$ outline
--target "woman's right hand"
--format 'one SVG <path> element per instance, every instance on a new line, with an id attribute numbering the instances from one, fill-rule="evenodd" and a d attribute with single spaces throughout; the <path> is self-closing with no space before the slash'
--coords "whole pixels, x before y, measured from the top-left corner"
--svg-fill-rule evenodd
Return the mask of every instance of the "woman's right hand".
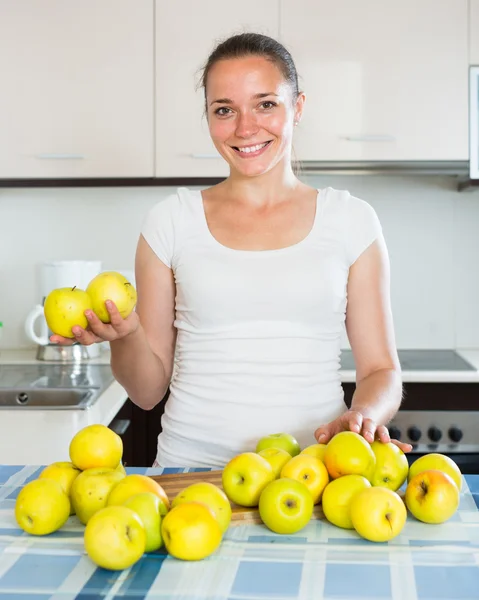
<path id="1" fill-rule="evenodd" d="M 139 318 L 136 311 L 132 311 L 128 317 L 124 319 L 120 314 L 114 302 L 107 300 L 106 307 L 110 317 L 110 323 L 103 323 L 92 310 L 84 311 L 88 321 L 88 326 L 86 330 L 77 325 L 72 327 L 75 338 L 68 338 L 55 334 L 50 337 L 50 342 L 62 345 L 71 345 L 75 343 L 79 343 L 86 346 L 105 341 L 110 342 L 124 338 L 137 330 L 140 324 Z"/>

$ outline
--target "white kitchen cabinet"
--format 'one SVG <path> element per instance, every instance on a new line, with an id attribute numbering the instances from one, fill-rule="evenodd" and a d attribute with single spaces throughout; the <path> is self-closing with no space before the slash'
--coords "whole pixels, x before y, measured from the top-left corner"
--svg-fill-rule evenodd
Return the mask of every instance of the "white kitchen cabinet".
<path id="1" fill-rule="evenodd" d="M 228 175 L 229 169 L 225 162 L 218 154 L 209 137 L 207 121 L 204 115 L 204 93 L 202 88 L 196 89 L 201 76 L 201 69 L 217 42 L 233 34 L 250 31 L 277 37 L 279 32 L 279 5 L 277 0 L 244 0 L 236 7 L 219 0 L 184 0 L 181 4 L 167 0 L 156 0 L 156 177 L 220 177 Z"/>
<path id="2" fill-rule="evenodd" d="M 479 66 L 479 0 L 469 0 L 470 7 L 469 8 L 469 63 L 472 65 Z"/>
<path id="3" fill-rule="evenodd" d="M 295 134 L 295 153 L 300 160 L 352 161 L 468 160 L 468 0 L 403 0 L 399 2 L 376 0 L 280 0 L 280 39 L 292 53 L 300 76 L 300 85 L 307 97 L 303 119 Z"/>
<path id="4" fill-rule="evenodd" d="M 153 117 L 154 77 L 154 0 L 84 0 L 77 2 L 69 0 L 0 0 L 0 178 L 151 177 L 154 172 L 154 121 Z"/>

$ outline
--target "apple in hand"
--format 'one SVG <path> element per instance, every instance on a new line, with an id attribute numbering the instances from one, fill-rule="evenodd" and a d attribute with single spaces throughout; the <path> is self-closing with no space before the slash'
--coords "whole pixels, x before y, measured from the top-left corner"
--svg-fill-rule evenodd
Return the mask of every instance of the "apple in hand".
<path id="1" fill-rule="evenodd" d="M 313 444 L 309 446 L 308 446 L 301 451 L 301 454 L 309 454 L 316 457 L 324 462 L 324 456 L 327 445 L 328 444 Z"/>
<path id="2" fill-rule="evenodd" d="M 260 495 L 266 485 L 275 479 L 274 472 L 269 462 L 263 457 L 256 453 L 250 452 L 246 452 L 238 455 L 231 459 L 225 466 L 222 472 L 222 482 L 223 488 L 229 500 L 241 506 L 250 507 L 258 506 Z"/>
<path id="3" fill-rule="evenodd" d="M 84 537 L 85 550 L 92 561 L 99 566 L 111 570 L 122 570 L 131 566 L 141 558 L 145 550 L 146 544 L 146 532 L 139 516 L 131 509 L 125 506 L 105 507 L 92 516 L 85 528 Z"/>
<path id="4" fill-rule="evenodd" d="M 279 448 L 285 450 L 293 457 L 300 453 L 300 447 L 298 442 L 291 434 L 283 433 L 275 433 L 262 437 L 258 442 L 256 448 L 257 453 L 267 448 Z"/>
<path id="5" fill-rule="evenodd" d="M 76 338 L 72 331 L 72 326 L 79 326 L 85 329 L 88 325 L 88 321 L 85 315 L 85 310 L 92 310 L 92 303 L 90 297 L 85 291 L 75 287 L 66 287 L 52 290 L 45 299 L 44 306 L 44 313 L 45 319 L 49 328 L 54 334 L 69 338 Z"/>
<path id="6" fill-rule="evenodd" d="M 371 448 L 375 454 L 376 462 L 371 479 L 372 486 L 379 486 L 388 488 L 394 491 L 398 490 L 406 480 L 408 474 L 409 466 L 406 456 L 398 446 L 390 442 L 386 443 L 376 440 L 371 444 Z"/>
<path id="7" fill-rule="evenodd" d="M 87 287 L 86 291 L 91 298 L 92 306 L 92 310 L 103 323 L 110 323 L 110 316 L 105 304 L 106 300 L 111 300 L 115 305 L 121 316 L 125 319 L 133 310 L 137 300 L 137 294 L 133 285 L 122 274 L 112 271 L 106 271 L 99 274 L 91 280 Z"/>
<path id="8" fill-rule="evenodd" d="M 313 499 L 313 504 L 317 504 L 320 500 L 323 492 L 329 481 L 329 477 L 327 469 L 321 460 L 310 455 L 306 454 L 299 454 L 288 461 L 281 471 L 281 478 L 291 478 L 301 482 L 305 485 L 311 494 Z"/>
<path id="9" fill-rule="evenodd" d="M 284 465 L 292 458 L 290 454 L 285 450 L 278 448 L 269 447 L 257 453 L 263 457 L 269 462 L 272 467 L 274 472 L 275 478 L 278 478 Z"/>
<path id="10" fill-rule="evenodd" d="M 73 482 L 70 495 L 73 508 L 78 518 L 83 524 L 87 524 L 89 520 L 94 514 L 107 505 L 107 500 L 110 492 L 125 476 L 120 472 L 114 469 L 100 468 L 95 469 L 88 469 L 79 474 Z"/>
<path id="11" fill-rule="evenodd" d="M 346 475 L 354 474 L 363 476 L 370 480 L 375 466 L 376 460 L 375 456 L 370 444 L 359 434 L 349 431 L 344 431 L 337 434 L 328 442 L 324 457 L 324 463 L 330 475 L 333 479 Z"/>
<path id="12" fill-rule="evenodd" d="M 145 529 L 146 537 L 145 552 L 152 552 L 157 550 L 162 546 L 161 527 L 161 501 L 156 495 L 150 492 L 144 492 L 130 497 L 125 501 L 124 505 L 134 511 L 140 518 Z"/>
<path id="13" fill-rule="evenodd" d="M 186 502 L 191 502 L 193 501 L 205 503 L 213 512 L 218 522 L 223 534 L 228 528 L 231 520 L 232 512 L 231 505 L 225 493 L 217 486 L 209 482 L 199 482 L 190 485 L 178 493 L 171 503 L 172 508 Z"/>
<path id="14" fill-rule="evenodd" d="M 460 495 L 456 484 L 449 475 L 438 470 L 422 471 L 414 476 L 407 485 L 405 496 L 405 502 L 408 509 L 417 519 L 426 523 L 437 524 L 447 521 L 456 511 L 459 505 Z"/>
<path id="15" fill-rule="evenodd" d="M 371 487 L 358 492 L 352 499 L 350 506 L 350 516 L 354 528 L 360 536 L 374 542 L 385 542 L 395 538 L 402 530 L 407 520 L 407 512 L 403 501 L 397 493 L 387 488 L 381 487 Z"/>
<path id="16" fill-rule="evenodd" d="M 409 469 L 408 482 L 414 477 L 421 472 L 431 470 L 439 470 L 449 475 L 453 479 L 457 486 L 459 491 L 461 491 L 462 483 L 462 474 L 457 464 L 448 456 L 438 453 L 429 453 L 418 458 L 412 463 Z"/>
<path id="17" fill-rule="evenodd" d="M 364 477 L 359 475 L 347 475 L 330 481 L 324 490 L 322 498 L 322 506 L 325 517 L 328 521 L 336 526 L 346 529 L 353 529 L 354 527 L 350 515 L 350 508 L 352 500 L 356 494 L 365 489 L 371 487 L 371 483 Z"/>
<path id="18" fill-rule="evenodd" d="M 288 478 L 280 478 L 270 483 L 266 486 L 261 494 L 259 502 L 259 514 L 264 524 L 273 531 L 280 534 L 292 534 L 304 528 L 311 518 L 313 511 L 313 499 L 309 491 L 304 484 L 296 480 Z"/>

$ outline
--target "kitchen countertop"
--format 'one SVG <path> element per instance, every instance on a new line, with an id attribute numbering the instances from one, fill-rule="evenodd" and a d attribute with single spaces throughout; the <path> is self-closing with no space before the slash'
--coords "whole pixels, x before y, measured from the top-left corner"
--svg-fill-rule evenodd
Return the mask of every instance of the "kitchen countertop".
<path id="1" fill-rule="evenodd" d="M 410 514 L 402 533 L 388 543 L 375 543 L 362 539 L 353 531 L 339 529 L 324 520 L 312 521 L 301 531 L 292 535 L 276 535 L 263 525 L 239 525 L 228 529 L 218 550 L 205 560 L 197 562 L 179 561 L 163 551 L 146 554 L 131 569 L 115 572 L 95 567 L 83 550 L 83 527 L 73 515 L 60 531 L 41 537 L 30 536 L 18 528 L 14 518 L 15 500 L 23 484 L 37 477 L 42 467 L 32 466 L 0 466 L 0 598 L 72 599 L 105 598 L 146 598 L 160 600 L 295 600 L 381 599 L 386 600 L 470 600 L 479 596 L 479 475 L 465 475 L 459 510 L 448 522 L 440 525 L 429 525 L 416 521 Z M 161 469 L 127 468 L 127 473 L 161 474 Z"/>

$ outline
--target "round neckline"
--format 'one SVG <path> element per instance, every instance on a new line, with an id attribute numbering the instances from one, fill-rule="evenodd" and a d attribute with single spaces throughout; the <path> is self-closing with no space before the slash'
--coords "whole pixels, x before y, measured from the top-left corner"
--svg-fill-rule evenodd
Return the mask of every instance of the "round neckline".
<path id="1" fill-rule="evenodd" d="M 249 250 L 232 248 L 221 243 L 217 239 L 212 233 L 209 227 L 206 215 L 202 192 L 200 189 L 196 191 L 199 197 L 202 219 L 206 233 L 211 243 L 227 252 L 246 255 L 260 256 L 284 253 L 293 251 L 301 247 L 308 242 L 315 232 L 319 225 L 320 219 L 320 214 L 322 210 L 322 204 L 321 200 L 326 188 L 317 189 L 315 214 L 312 225 L 306 236 L 294 244 L 280 248 L 264 250 Z"/>

